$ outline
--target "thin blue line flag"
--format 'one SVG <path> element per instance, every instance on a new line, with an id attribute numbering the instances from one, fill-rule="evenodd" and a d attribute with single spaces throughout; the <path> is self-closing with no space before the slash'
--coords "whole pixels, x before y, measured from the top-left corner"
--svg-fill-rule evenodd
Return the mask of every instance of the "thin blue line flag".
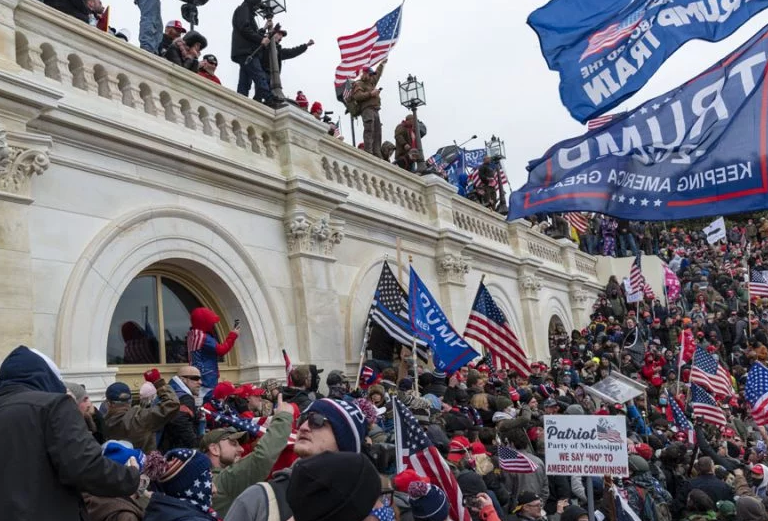
<path id="1" fill-rule="evenodd" d="M 412 265 L 410 271 L 409 300 L 411 326 L 416 337 L 424 340 L 432 348 L 433 360 L 436 368 L 443 372 L 453 372 L 481 355 L 472 348 L 453 327 L 440 307 L 416 272 Z"/>
<path id="2" fill-rule="evenodd" d="M 560 73 L 560 92 L 562 101 L 573 117 L 583 123 L 615 107 L 640 89 L 670 56 L 685 43 L 696 38 L 714 42 L 726 38 L 757 13 L 768 7 L 768 0 L 596 0 L 553 0 L 530 15 L 528 23 L 539 36 L 542 52 L 550 69 Z"/>
<path id="3" fill-rule="evenodd" d="M 741 47 L 702 74 L 676 89 L 651 100 L 603 127 L 554 145 L 543 157 L 529 163 L 529 180 L 519 191 L 511 193 L 509 218 L 513 219 L 536 213 L 590 211 L 633 220 L 678 220 L 768 209 L 768 83 L 764 80 L 768 72 L 768 27 L 761 30 Z"/>

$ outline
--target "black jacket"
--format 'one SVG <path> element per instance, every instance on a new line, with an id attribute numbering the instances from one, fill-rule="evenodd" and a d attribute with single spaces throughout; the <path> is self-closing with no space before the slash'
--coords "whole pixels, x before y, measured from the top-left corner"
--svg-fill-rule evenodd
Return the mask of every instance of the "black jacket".
<path id="1" fill-rule="evenodd" d="M 195 505 L 166 495 L 161 493 L 154 493 L 151 498 L 144 515 L 144 521 L 216 521 L 213 517 L 202 512 L 200 508 Z"/>
<path id="2" fill-rule="evenodd" d="M 158 49 L 158 55 L 164 57 L 168 49 L 173 43 L 173 38 L 167 34 L 163 34 L 162 40 Z"/>
<path id="3" fill-rule="evenodd" d="M 89 19 L 89 11 L 84 0 L 42 0 L 45 4 L 66 14 L 74 17 L 84 22 L 88 23 Z"/>
<path id="4" fill-rule="evenodd" d="M 685 483 L 679 492 L 678 500 L 681 504 L 685 504 L 689 492 L 694 489 L 699 489 L 706 493 L 712 500 L 715 503 L 722 500 L 734 501 L 734 492 L 732 488 L 713 474 L 699 476 Z"/>
<path id="5" fill-rule="evenodd" d="M 285 387 L 282 392 L 284 401 L 287 403 L 293 403 L 297 405 L 300 411 L 304 411 L 316 398 L 316 396 L 308 390 L 291 387 Z"/>
<path id="6" fill-rule="evenodd" d="M 191 71 L 196 73 L 199 69 L 199 61 L 194 58 L 190 58 L 184 59 L 178 46 L 173 42 L 166 50 L 164 55 L 166 59 Z"/>
<path id="7" fill-rule="evenodd" d="M 266 35 L 266 29 L 259 28 L 255 20 L 255 11 L 249 2 L 246 0 L 234 10 L 232 24 L 231 59 L 235 62 L 241 64 L 252 54 L 256 51 L 260 49 L 262 40 Z"/>
<path id="8" fill-rule="evenodd" d="M 303 44 L 295 47 L 284 49 L 277 43 L 278 57 L 278 67 L 280 72 L 282 69 L 282 61 L 297 57 L 307 51 L 309 45 Z M 265 51 L 260 54 L 263 69 L 268 73 L 271 72 L 270 59 L 269 55 L 270 55 L 269 51 Z"/>
<path id="9" fill-rule="evenodd" d="M 23 346 L 16 349 L 5 359 L 0 369 L 0 446 L 7 448 L 3 452 L 3 464 L 4 472 L 0 473 L 0 515 L 3 519 L 45 521 L 87 519 L 81 493 L 86 492 L 97 496 L 112 497 L 129 496 L 137 490 L 139 483 L 139 469 L 124 466 L 103 457 L 99 445 L 88 430 L 74 400 L 66 394 L 64 386 L 42 358 Z"/>
<path id="10" fill-rule="evenodd" d="M 179 413 L 169 422 L 165 425 L 160 442 L 160 448 L 163 453 L 173 448 L 198 448 L 200 439 L 197 434 L 198 410 L 196 406 L 194 397 L 188 393 L 186 387 L 181 389 L 179 377 L 174 377 L 169 385 L 175 390 L 180 403 Z"/>

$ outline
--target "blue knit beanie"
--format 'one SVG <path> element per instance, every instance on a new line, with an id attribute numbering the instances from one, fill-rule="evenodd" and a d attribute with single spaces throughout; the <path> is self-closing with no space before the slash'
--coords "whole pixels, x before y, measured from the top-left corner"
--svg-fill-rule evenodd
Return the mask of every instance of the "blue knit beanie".
<path id="1" fill-rule="evenodd" d="M 324 416 L 330 424 L 340 452 L 351 452 L 360 453 L 362 441 L 366 435 L 365 415 L 356 404 L 325 398 L 313 402 L 304 412 L 314 411 Z"/>
<path id="2" fill-rule="evenodd" d="M 419 481 L 411 482 L 408 489 L 410 498 L 411 512 L 414 519 L 428 521 L 444 521 L 448 518 L 449 508 L 447 498 L 443 490 L 438 487 Z"/>
<path id="3" fill-rule="evenodd" d="M 120 464 L 125 465 L 131 457 L 135 458 L 139 466 L 140 470 L 143 470 L 145 461 L 145 455 L 140 449 L 134 449 L 132 444 L 127 441 L 123 441 L 109 440 L 102 445 L 102 455 L 107 458 Z"/>

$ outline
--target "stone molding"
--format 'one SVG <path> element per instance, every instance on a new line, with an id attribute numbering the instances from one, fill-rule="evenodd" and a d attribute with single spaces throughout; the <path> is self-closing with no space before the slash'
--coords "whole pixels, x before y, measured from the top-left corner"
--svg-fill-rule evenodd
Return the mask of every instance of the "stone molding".
<path id="1" fill-rule="evenodd" d="M 328 217 L 313 218 L 304 213 L 296 214 L 291 220 L 286 222 L 285 227 L 289 257 L 299 255 L 313 255 L 333 259 L 335 247 L 342 242 L 344 235 L 342 222 L 333 220 Z"/>
<path id="2" fill-rule="evenodd" d="M 468 259 L 459 255 L 447 254 L 437 259 L 437 268 L 438 280 L 440 284 L 450 283 L 452 284 L 465 285 L 465 275 L 469 273 L 470 269 Z"/>
<path id="3" fill-rule="evenodd" d="M 20 202 L 31 203 L 31 178 L 36 175 L 42 175 L 50 165 L 50 158 L 46 151 L 9 145 L 6 131 L 0 127 L 0 198 Z"/>
<path id="4" fill-rule="evenodd" d="M 543 279 L 533 274 L 521 276 L 518 282 L 521 296 L 528 299 L 537 299 L 540 291 L 543 285 Z"/>

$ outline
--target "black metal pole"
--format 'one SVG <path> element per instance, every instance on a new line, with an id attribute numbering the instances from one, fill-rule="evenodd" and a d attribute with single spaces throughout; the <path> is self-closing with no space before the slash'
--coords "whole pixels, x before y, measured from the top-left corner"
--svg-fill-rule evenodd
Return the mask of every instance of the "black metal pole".
<path id="1" fill-rule="evenodd" d="M 424 156 L 421 138 L 420 127 L 417 112 L 417 108 L 414 104 L 412 107 L 412 112 L 414 117 L 414 121 L 416 140 L 417 147 L 419 154 L 419 158 L 417 164 L 417 173 L 423 173 L 426 168 L 424 158 Z"/>
<path id="2" fill-rule="evenodd" d="M 351 135 L 352 141 L 352 146 L 357 147 L 355 132 L 354 119 L 354 117 L 350 114 Z"/>

